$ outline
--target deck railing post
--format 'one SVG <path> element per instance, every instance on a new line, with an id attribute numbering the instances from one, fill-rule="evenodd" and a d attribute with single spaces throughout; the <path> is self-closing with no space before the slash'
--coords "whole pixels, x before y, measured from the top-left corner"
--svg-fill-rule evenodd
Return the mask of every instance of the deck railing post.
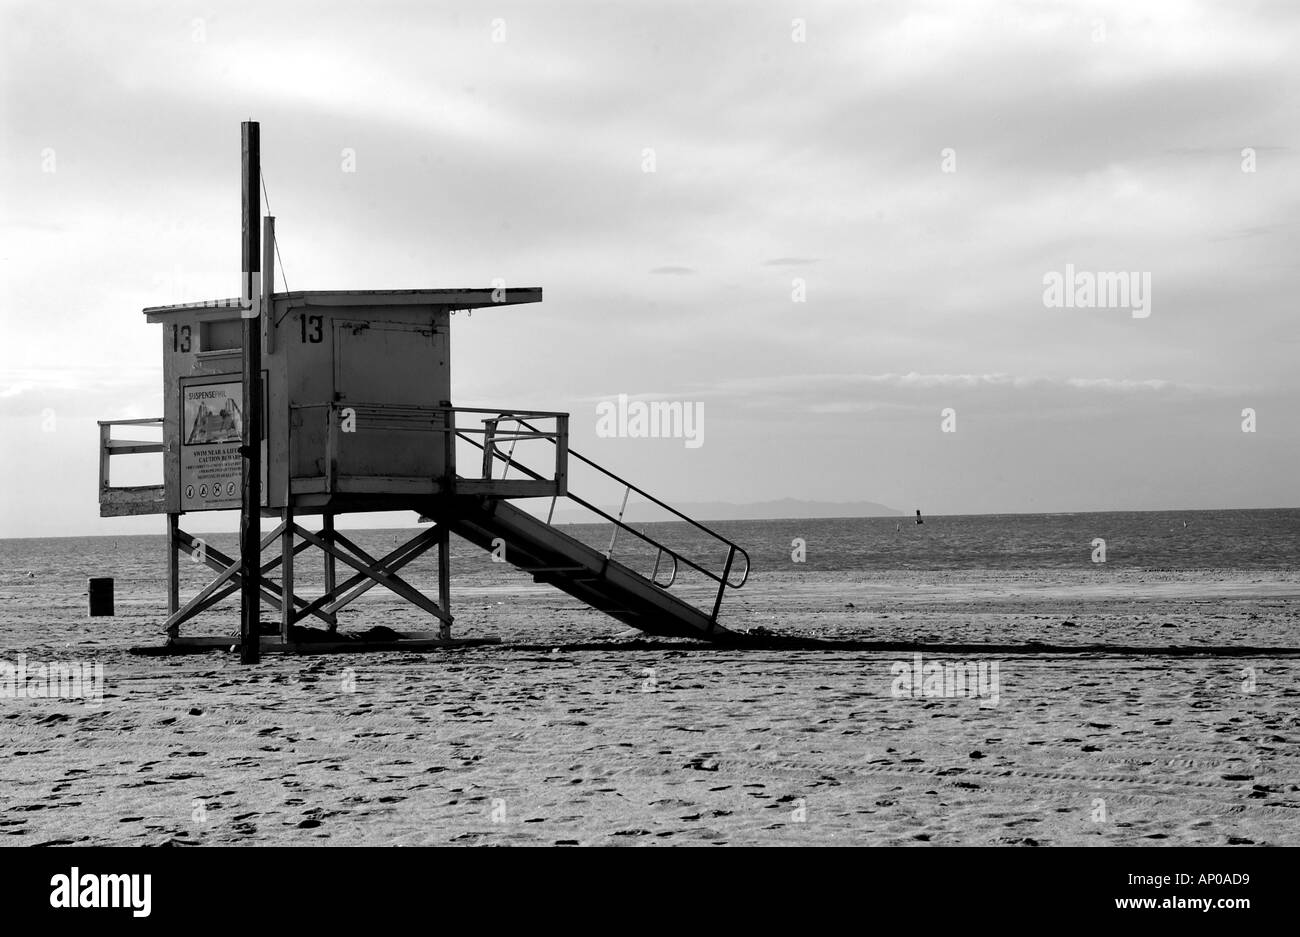
<path id="1" fill-rule="evenodd" d="M 511 445 L 506 456 L 506 465 L 503 471 L 502 479 L 504 481 L 513 463 L 513 454 L 518 441 L 522 432 L 522 428 L 516 419 L 516 429 L 511 440 Z"/>
<path id="2" fill-rule="evenodd" d="M 611 559 L 615 544 L 616 538 L 622 523 L 627 503 L 631 491 L 630 486 L 625 488 L 625 492 L 618 516 L 611 534 L 611 538 L 610 543 L 605 555 L 606 559 Z"/>
<path id="3" fill-rule="evenodd" d="M 454 493 L 456 474 L 456 436 L 455 411 L 451 406 L 449 401 L 441 401 L 440 406 L 440 417 L 442 424 L 443 446 L 443 475 L 441 480 L 442 493 Z"/>
<path id="4" fill-rule="evenodd" d="M 569 414 L 563 414 L 556 417 L 556 457 L 554 478 L 557 496 L 567 495 L 568 434 L 569 430 Z"/>
<path id="5" fill-rule="evenodd" d="M 480 477 L 484 480 L 492 480 L 492 464 L 495 447 L 495 437 L 497 426 L 497 421 L 494 417 L 483 421 L 484 429 L 484 437 L 482 471 Z"/>
<path id="6" fill-rule="evenodd" d="M 733 543 L 729 550 L 726 564 L 722 575 L 710 620 L 711 626 L 716 624 L 725 590 L 736 552 L 736 548 Z"/>
<path id="7" fill-rule="evenodd" d="M 99 486 L 101 492 L 109 487 L 110 473 L 109 465 L 110 453 L 109 441 L 111 437 L 111 425 L 104 423 L 99 423 L 100 437 Z"/>

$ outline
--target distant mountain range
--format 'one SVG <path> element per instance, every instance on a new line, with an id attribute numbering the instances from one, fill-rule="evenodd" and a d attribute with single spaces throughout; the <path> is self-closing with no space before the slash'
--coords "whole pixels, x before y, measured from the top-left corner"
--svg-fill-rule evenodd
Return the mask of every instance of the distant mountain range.
<path id="1" fill-rule="evenodd" d="M 865 501 L 845 502 L 810 501 L 790 498 L 753 503 L 703 502 L 673 504 L 674 508 L 691 518 L 701 521 L 724 520 L 806 519 L 811 518 L 903 516 L 903 512 L 879 503 Z M 624 520 L 643 522 L 675 519 L 652 504 L 629 504 Z M 555 523 L 578 523 L 598 521 L 598 517 L 580 509 L 576 511 L 557 508 L 554 519 Z M 617 517 L 618 506 L 605 506 L 601 509 Z"/>

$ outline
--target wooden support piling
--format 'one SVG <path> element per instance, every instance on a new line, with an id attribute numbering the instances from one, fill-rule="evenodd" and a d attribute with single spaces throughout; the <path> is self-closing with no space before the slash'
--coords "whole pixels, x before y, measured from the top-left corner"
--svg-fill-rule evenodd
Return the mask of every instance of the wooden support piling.
<path id="1" fill-rule="evenodd" d="M 284 598 L 281 610 L 281 626 L 280 631 L 281 639 L 287 643 L 290 639 L 290 629 L 295 620 L 294 595 L 294 528 L 292 507 L 286 505 L 283 516 L 283 530 L 281 535 L 282 591 Z"/>
<path id="2" fill-rule="evenodd" d="M 260 387 L 261 345 L 260 325 L 254 315 L 260 304 L 260 226 L 261 208 L 260 185 L 260 125 L 254 121 L 242 122 L 242 297 L 252 308 L 243 310 L 242 327 L 242 497 L 240 530 L 241 604 L 240 632 L 241 662 L 245 664 L 257 663 L 260 658 L 260 542 L 261 432 L 262 398 Z"/>
<path id="3" fill-rule="evenodd" d="M 179 597 L 179 558 L 177 552 L 177 535 L 179 527 L 179 515 L 175 513 L 167 513 L 167 553 L 168 613 L 169 617 L 177 612 L 180 606 Z"/>
<path id="4" fill-rule="evenodd" d="M 324 586 L 326 595 L 335 591 L 336 577 L 336 566 L 335 559 L 332 553 L 324 551 Z M 334 514 L 327 513 L 322 516 L 322 536 L 327 543 L 334 545 Z M 330 620 L 328 628 L 330 632 L 337 632 L 337 616 L 335 612 L 329 612 Z"/>
<path id="5" fill-rule="evenodd" d="M 439 603 L 444 613 L 449 617 L 441 622 L 439 628 L 439 637 L 445 639 L 449 639 L 451 635 L 450 588 L 450 537 L 449 530 L 445 524 L 439 524 L 438 551 L 438 575 Z"/>

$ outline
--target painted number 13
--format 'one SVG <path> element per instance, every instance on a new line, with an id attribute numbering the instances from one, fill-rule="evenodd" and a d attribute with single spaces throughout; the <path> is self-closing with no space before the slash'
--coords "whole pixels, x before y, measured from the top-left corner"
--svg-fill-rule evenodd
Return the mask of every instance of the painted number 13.
<path id="1" fill-rule="evenodd" d="M 301 336 L 301 341 L 305 343 L 320 343 L 322 339 L 322 315 L 305 315 L 300 318 Z"/>

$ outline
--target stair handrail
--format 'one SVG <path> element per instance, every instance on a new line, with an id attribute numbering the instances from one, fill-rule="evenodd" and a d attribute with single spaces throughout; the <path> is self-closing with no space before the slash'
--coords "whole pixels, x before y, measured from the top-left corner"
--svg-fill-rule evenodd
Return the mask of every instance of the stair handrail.
<path id="1" fill-rule="evenodd" d="M 747 582 L 750 560 L 748 553 L 740 546 L 719 533 L 687 515 L 576 451 L 570 447 L 569 454 L 670 513 L 740 554 L 745 559 L 745 572 L 739 583 L 726 582 L 729 588 L 740 588 Z M 518 419 L 519 423 L 532 431 L 537 432 L 526 420 Z"/>
<path id="2" fill-rule="evenodd" d="M 569 492 L 565 496 L 612 523 L 671 556 L 675 563 L 679 561 L 686 564 L 715 582 L 724 581 L 718 575 L 651 537 L 647 534 L 629 525 L 579 496 Z M 535 479 L 544 480 L 544 476 L 516 461 L 515 466 L 521 471 Z M 458 436 L 479 448 L 484 448 L 477 440 L 458 432 Z M 746 581 L 742 579 L 741 584 L 726 583 L 733 588 L 739 588 Z M 506 457 L 497 451 L 494 455 L 502 460 Z M 744 553 L 737 545 L 729 544 Z M 717 537 L 725 542 L 725 538 Z M 672 579 L 676 579 L 676 571 Z"/>
<path id="3" fill-rule="evenodd" d="M 729 549 L 722 577 L 640 530 L 631 526 L 572 492 L 566 492 L 565 496 L 615 525 L 617 529 L 625 530 L 671 557 L 674 562 L 674 571 L 669 586 L 676 580 L 678 562 L 683 563 L 720 585 L 714 613 L 715 620 L 723 589 L 727 588 L 740 589 L 747 581 L 750 569 L 750 557 L 742 547 L 713 530 L 570 448 L 567 452 L 602 473 L 725 545 Z M 745 560 L 745 569 L 738 582 L 732 581 L 730 575 L 737 553 Z M 519 462 L 510 460 L 516 468 L 535 479 L 543 479 L 543 476 Z M 481 449 L 485 447 L 476 440 L 458 431 L 456 435 Z M 514 416 L 519 423 L 534 433 L 539 431 L 520 417 Z M 494 449 L 493 454 L 497 459 L 508 460 L 506 455 Z"/>

